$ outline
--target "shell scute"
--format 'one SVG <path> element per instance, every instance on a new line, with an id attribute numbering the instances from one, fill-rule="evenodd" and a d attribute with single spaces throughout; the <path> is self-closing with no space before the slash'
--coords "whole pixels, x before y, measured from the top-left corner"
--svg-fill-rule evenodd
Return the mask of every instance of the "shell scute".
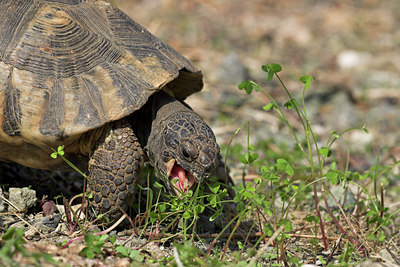
<path id="1" fill-rule="evenodd" d="M 164 88 L 173 92 L 177 99 L 182 99 L 202 89 L 202 74 L 185 58 L 131 19 L 120 10 L 100 0 L 1 0 L 0 6 L 0 161 L 13 161 L 27 166 L 41 168 L 52 168 L 48 156 L 52 149 L 60 145 L 72 146 L 81 138 L 88 138 L 88 147 L 99 134 L 100 128 L 109 122 L 128 116 L 143 106 L 151 95 Z M 90 137 L 82 136 L 91 131 L 96 132 Z"/>

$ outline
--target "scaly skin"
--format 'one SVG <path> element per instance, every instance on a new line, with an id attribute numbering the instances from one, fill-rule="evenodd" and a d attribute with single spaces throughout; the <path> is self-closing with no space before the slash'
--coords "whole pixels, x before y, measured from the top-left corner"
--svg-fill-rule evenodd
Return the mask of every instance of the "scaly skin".
<path id="1" fill-rule="evenodd" d="M 211 129 L 201 118 L 201 117 L 185 104 L 181 102 L 161 91 L 151 97 L 144 107 L 140 111 L 135 113 L 131 124 L 135 125 L 135 131 L 151 163 L 159 173 L 159 177 L 163 180 L 172 193 L 175 191 L 169 182 L 171 181 L 170 172 L 175 168 L 183 168 L 190 180 L 188 186 L 193 185 L 192 181 L 199 183 L 203 182 L 214 173 L 217 165 L 219 150 L 214 134 Z M 144 121 L 142 117 L 147 115 L 148 116 Z M 185 182 L 180 179 L 181 183 Z M 151 112 L 147 111 L 151 108 Z"/>
<path id="2" fill-rule="evenodd" d="M 89 183 L 89 187 L 94 193 L 94 200 L 98 212 L 105 213 L 112 219 L 118 218 L 121 214 L 121 212 L 116 205 L 117 203 L 125 212 L 132 201 L 136 185 L 139 180 L 139 173 L 143 165 L 143 151 L 130 125 L 122 120 L 112 124 L 107 131 L 104 141 L 95 148 L 92 156 L 89 162 L 89 178 L 95 184 Z"/>
<path id="3" fill-rule="evenodd" d="M 113 220 L 122 214 L 115 204 L 119 205 L 123 210 L 127 210 L 132 200 L 136 184 L 139 180 L 140 171 L 145 159 L 149 160 L 156 170 L 159 176 L 172 193 L 178 194 L 189 189 L 196 183 L 201 183 L 214 174 L 219 161 L 219 149 L 212 131 L 208 125 L 192 110 L 186 105 L 163 92 L 159 92 L 150 98 L 148 102 L 142 109 L 126 119 L 111 123 L 104 136 L 94 148 L 89 164 L 89 176 L 96 186 L 91 184 L 90 188 L 95 194 L 95 205 L 99 212 L 104 213 L 108 212 Z M 175 181 L 175 189 L 172 185 L 171 181 Z"/>

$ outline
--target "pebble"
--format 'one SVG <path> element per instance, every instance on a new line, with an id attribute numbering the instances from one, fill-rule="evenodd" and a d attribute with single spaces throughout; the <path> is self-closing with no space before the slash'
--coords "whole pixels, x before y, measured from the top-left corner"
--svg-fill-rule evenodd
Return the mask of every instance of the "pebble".
<path id="1" fill-rule="evenodd" d="M 4 197 L 4 195 L 1 188 L 0 189 L 0 196 L 1 196 L 0 199 L 0 213 L 5 211 L 5 207 L 3 199 L 1 197 Z"/>
<path id="2" fill-rule="evenodd" d="M 223 57 L 220 64 L 220 65 L 217 69 L 217 75 L 219 82 L 226 84 L 232 84 L 236 85 L 245 80 L 248 79 L 249 75 L 248 71 L 237 54 L 232 52 Z"/>
<path id="3" fill-rule="evenodd" d="M 9 200 L 15 207 L 14 209 L 14 207 L 10 205 L 8 209 L 11 211 L 17 212 L 21 211 L 25 211 L 29 208 L 34 206 L 36 204 L 37 200 L 36 195 L 36 191 L 32 190 L 27 187 L 23 187 L 25 188 L 10 188 L 9 191 Z"/>
<path id="4" fill-rule="evenodd" d="M 350 69 L 359 67 L 367 64 L 371 58 L 370 54 L 363 52 L 351 50 L 343 50 L 337 57 L 337 62 L 338 66 L 342 69 Z"/>

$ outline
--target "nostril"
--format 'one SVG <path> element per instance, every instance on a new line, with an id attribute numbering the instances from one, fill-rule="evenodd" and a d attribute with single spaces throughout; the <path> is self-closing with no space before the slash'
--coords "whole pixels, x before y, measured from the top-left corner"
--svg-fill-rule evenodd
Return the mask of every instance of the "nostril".
<path id="1" fill-rule="evenodd" d="M 198 153 L 196 147 L 192 144 L 188 142 L 186 142 L 181 145 L 181 154 L 184 159 L 190 162 L 191 162 L 196 159 Z"/>
<path id="2" fill-rule="evenodd" d="M 200 157 L 200 163 L 205 166 L 206 165 L 210 164 L 209 163 L 209 160 L 205 155 L 201 154 Z"/>
<path id="3" fill-rule="evenodd" d="M 213 172 L 216 168 L 216 165 L 213 163 L 211 163 L 206 166 L 204 171 L 209 174 Z"/>

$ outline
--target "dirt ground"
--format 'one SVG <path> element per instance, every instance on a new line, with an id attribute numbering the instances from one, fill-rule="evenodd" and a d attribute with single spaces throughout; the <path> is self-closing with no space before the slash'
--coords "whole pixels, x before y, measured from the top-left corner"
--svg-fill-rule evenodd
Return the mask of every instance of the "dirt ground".
<path id="1" fill-rule="evenodd" d="M 278 100 L 284 101 L 284 95 L 278 83 L 266 82 L 266 74 L 259 68 L 265 63 L 280 63 L 283 67 L 281 77 L 295 96 L 299 96 L 302 85 L 298 78 L 303 75 L 312 75 L 314 80 L 306 102 L 312 122 L 320 135 L 326 135 L 333 130 L 342 130 L 367 123 L 370 134 L 365 136 L 355 133 L 345 137 L 345 145 L 354 150 L 363 150 L 369 145 L 372 151 L 368 164 L 373 163 L 377 152 L 390 149 L 397 154 L 400 137 L 397 131 L 400 125 L 399 112 L 400 91 L 398 87 L 400 76 L 398 45 L 400 41 L 400 30 L 398 26 L 400 4 L 396 1 L 363 0 L 355 2 L 351 1 L 299 1 L 291 0 L 279 1 L 257 0 L 243 2 L 238 0 L 220 1 L 188 1 L 184 3 L 171 0 L 134 1 L 114 0 L 113 3 L 149 30 L 193 61 L 204 73 L 205 86 L 203 91 L 189 98 L 188 102 L 211 124 L 221 143 L 227 143 L 236 129 L 249 120 L 254 141 L 285 134 L 271 115 L 262 111 L 261 107 L 270 101 L 261 94 L 248 96 L 242 91 L 237 90 L 237 84 L 246 79 L 251 79 L 263 86 Z"/>
<path id="2" fill-rule="evenodd" d="M 290 144 L 293 140 L 288 129 L 282 125 L 276 115 L 261 108 L 270 101 L 262 93 L 247 95 L 236 87 L 243 80 L 252 79 L 262 86 L 281 104 L 288 100 L 277 81 L 268 82 L 260 66 L 270 63 L 278 63 L 284 66 L 280 76 L 295 97 L 300 98 L 303 85 L 298 79 L 303 75 L 311 75 L 314 79 L 306 97 L 306 107 L 315 132 L 325 141 L 331 130 L 341 131 L 366 124 L 369 134 L 357 130 L 344 135 L 334 147 L 344 157 L 350 151 L 350 168 L 360 171 L 367 170 L 376 163 L 379 154 L 382 165 L 390 165 L 400 159 L 400 64 L 400 54 L 398 50 L 400 42 L 400 30 L 398 23 L 400 16 L 400 2 L 393 0 L 384 1 L 374 0 L 348 1 L 344 0 L 314 1 L 285 0 L 281 1 L 255 0 L 243 2 L 239 0 L 201 1 L 196 0 L 183 3 L 172 0 L 134 1 L 114 0 L 113 3 L 149 30 L 193 61 L 204 73 L 205 87 L 201 92 L 190 97 L 187 102 L 210 123 L 220 144 L 228 144 L 236 130 L 246 122 L 251 122 L 250 143 L 257 144 L 260 140 L 271 139 L 277 143 L 284 142 Z M 397 166 L 393 171 L 392 189 L 399 188 L 400 181 L 399 176 L 400 171 Z M 232 141 L 244 145 L 247 141 L 246 130 Z M 394 210 L 399 207 L 398 189 L 391 193 Z M 295 115 L 288 114 L 288 118 L 295 128 L 302 129 Z M 237 162 L 230 162 L 233 177 L 239 179 L 241 171 L 235 169 Z"/>
<path id="3" fill-rule="evenodd" d="M 327 137 L 332 130 L 342 130 L 367 123 L 369 135 L 355 131 L 345 136 L 335 148 L 345 154 L 351 150 L 350 168 L 361 171 L 367 170 L 376 163 L 379 153 L 382 164 L 392 164 L 400 159 L 400 25 L 400 0 L 365 0 L 353 1 L 347 0 L 305 1 L 291 0 L 274 1 L 266 0 L 194 0 L 188 1 L 166 0 L 114 0 L 110 3 L 121 9 L 136 21 L 188 58 L 203 72 L 205 85 L 201 92 L 190 97 L 187 102 L 210 124 L 220 144 L 227 145 L 235 131 L 248 120 L 251 126 L 250 143 L 268 139 L 291 143 L 290 133 L 274 115 L 261 108 L 270 101 L 261 93 L 249 95 L 237 89 L 237 84 L 246 79 L 252 79 L 262 86 L 282 104 L 286 99 L 279 83 L 267 81 L 265 72 L 261 71 L 261 64 L 278 63 L 283 66 L 281 77 L 294 95 L 299 98 L 302 87 L 299 77 L 306 74 L 313 76 L 314 80 L 306 98 L 306 104 L 315 132 L 323 138 Z M 82 247 L 77 245 L 61 251 L 56 245 L 41 243 L 30 244 L 32 251 L 45 251 L 67 259 L 63 264 L 97 266 L 103 264 L 125 266 L 123 260 L 90 262 L 74 256 Z M 392 211 L 399 209 L 400 170 L 396 167 L 393 171 L 393 180 L 389 182 L 391 189 L 388 193 L 388 205 Z M 242 173 L 236 162 L 230 162 L 233 177 L 237 183 Z M 245 144 L 247 135 L 241 133 L 233 142 Z M 300 124 L 294 116 L 289 115 L 290 122 L 300 129 Z M 52 240 L 65 239 L 53 235 Z M 398 242 L 399 236 L 392 238 Z M 81 187 L 79 183 L 72 186 Z M 67 182 L 65 186 L 71 187 Z"/>

